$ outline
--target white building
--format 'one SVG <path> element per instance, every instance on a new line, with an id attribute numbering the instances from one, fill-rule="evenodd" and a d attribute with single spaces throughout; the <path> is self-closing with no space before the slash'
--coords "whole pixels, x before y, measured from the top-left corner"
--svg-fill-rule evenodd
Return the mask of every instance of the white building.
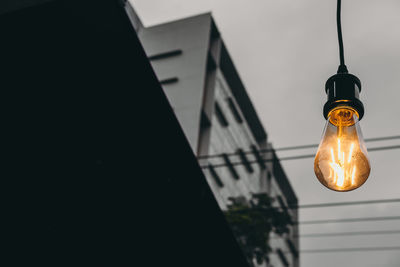
<path id="1" fill-rule="evenodd" d="M 283 208 L 297 205 L 297 198 L 271 145 L 267 141 L 267 135 L 249 98 L 210 13 L 150 27 L 143 27 L 138 16 L 128 3 L 126 8 L 145 50 L 193 150 L 198 157 L 201 166 L 206 166 L 204 170 L 209 184 L 222 210 L 226 210 L 230 197 L 242 196 L 249 199 L 252 193 L 266 192 L 277 200 L 277 204 Z M 298 243 L 298 231 L 296 223 L 288 235 L 281 238 L 272 237 L 270 244 L 275 253 L 271 253 L 271 267 L 299 266 Z M 288 209 L 293 221 L 297 223 L 297 209 Z M 213 158 L 201 158 L 206 155 L 221 155 Z M 234 162 L 241 162 L 237 166 Z M 270 152 L 259 153 L 266 150 Z"/>

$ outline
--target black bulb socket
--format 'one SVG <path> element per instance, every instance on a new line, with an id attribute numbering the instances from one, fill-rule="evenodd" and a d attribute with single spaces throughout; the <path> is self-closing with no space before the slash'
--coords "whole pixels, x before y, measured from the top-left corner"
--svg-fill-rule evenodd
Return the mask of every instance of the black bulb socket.
<path id="1" fill-rule="evenodd" d="M 364 107 L 362 103 L 359 98 L 359 94 L 361 91 L 361 81 L 354 75 L 344 72 L 339 74 L 334 75 L 327 80 L 325 87 L 328 99 L 323 108 L 323 112 L 325 119 L 328 119 L 329 112 L 340 106 L 348 106 L 354 109 L 358 114 L 360 121 L 364 114 Z"/>

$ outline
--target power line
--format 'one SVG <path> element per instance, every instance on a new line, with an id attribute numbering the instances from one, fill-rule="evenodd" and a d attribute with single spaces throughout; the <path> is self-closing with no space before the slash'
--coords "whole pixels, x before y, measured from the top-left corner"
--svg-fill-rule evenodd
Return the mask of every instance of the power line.
<path id="1" fill-rule="evenodd" d="M 400 234 L 400 230 L 385 230 L 381 231 L 369 231 L 349 232 L 343 232 L 323 233 L 313 233 L 298 235 L 294 235 L 293 238 L 310 238 L 327 237 L 348 236 L 355 236 L 376 235 L 381 235 L 396 234 Z M 278 239 L 283 238 L 280 236 L 273 236 L 272 239 Z"/>
<path id="2" fill-rule="evenodd" d="M 365 200 L 359 201 L 339 202 L 332 202 L 318 203 L 299 205 L 291 205 L 283 207 L 282 209 L 298 209 L 319 208 L 327 207 L 344 206 L 364 205 L 377 204 L 396 203 L 400 203 L 400 198 L 395 198 L 393 199 L 385 199 Z"/>
<path id="3" fill-rule="evenodd" d="M 269 159 L 263 159 L 263 162 L 284 161 L 289 160 L 295 160 L 315 157 L 315 154 L 305 154 L 307 155 L 302 155 L 286 157 Z M 370 148 L 369 147 L 368 152 L 379 151 L 385 150 L 400 149 L 400 145 L 395 145 L 393 146 L 378 147 Z M 210 164 L 215 168 L 224 167 L 228 165 L 227 163 L 222 163 L 218 164 Z M 242 165 L 245 163 L 241 162 L 231 162 L 230 165 L 234 166 L 238 165 Z M 259 161 L 257 160 L 252 160 L 247 162 L 250 164 L 259 163 Z M 204 165 L 200 167 L 203 168 L 207 168 L 210 166 L 204 166 Z"/>
<path id="4" fill-rule="evenodd" d="M 343 202 L 333 202 L 319 203 L 300 205 L 289 206 L 275 207 L 259 209 L 261 211 L 266 211 L 272 209 L 277 209 L 281 211 L 288 211 L 286 210 L 291 209 L 296 210 L 296 209 L 317 208 L 327 207 L 340 206 L 344 206 L 359 205 L 380 204 L 391 203 L 395 203 L 400 202 L 400 201 L 399 197 L 395 199 L 388 199 L 366 200 L 361 201 Z M 247 212 L 245 211 L 240 211 L 243 212 Z"/>
<path id="5" fill-rule="evenodd" d="M 369 142 L 382 141 L 389 140 L 400 139 L 400 136 L 388 136 L 386 137 L 381 137 L 373 138 L 369 138 L 365 139 L 365 142 Z"/>
<path id="6" fill-rule="evenodd" d="M 376 235 L 381 235 L 396 234 L 400 234 L 400 230 L 385 230 L 381 231 L 368 231 L 348 232 L 343 232 L 323 233 L 313 233 L 298 235 L 294 235 L 293 238 L 312 238 L 327 237 L 348 236 L 355 236 Z M 283 238 L 280 236 L 273 236 L 272 239 L 278 239 Z"/>
<path id="7" fill-rule="evenodd" d="M 304 225 L 309 224 L 307 225 L 314 224 L 319 224 L 338 223 L 345 223 L 358 222 L 375 221 L 379 221 L 396 220 L 400 220 L 400 216 L 390 216 L 386 217 L 372 217 L 356 218 L 336 219 L 319 220 L 303 221 L 298 222 L 297 224 L 301 224 Z"/>
<path id="8" fill-rule="evenodd" d="M 303 208 L 317 208 L 326 207 L 339 206 L 356 205 L 375 204 L 387 203 L 391 203 L 400 202 L 400 198 L 395 198 L 397 199 L 388 199 L 368 200 L 359 201 L 343 202 L 329 202 L 323 203 L 307 204 L 296 206 L 287 207 L 292 209 Z"/>
<path id="9" fill-rule="evenodd" d="M 315 233 L 305 234 L 294 236 L 296 238 L 310 238 L 327 237 L 346 236 L 355 236 L 374 235 L 381 235 L 396 234 L 400 234 L 400 230 L 385 230 L 381 231 L 368 231 L 348 232 L 343 232 L 323 233 Z"/>
<path id="10" fill-rule="evenodd" d="M 345 206 L 362 205 L 381 204 L 394 203 L 398 203 L 400 202 L 400 198 L 395 198 L 391 199 L 385 199 L 365 200 L 358 201 L 338 202 L 332 202 L 316 203 L 300 205 L 288 206 L 282 207 L 282 209 L 297 209 L 318 208 L 328 207 L 339 206 Z"/>
<path id="11" fill-rule="evenodd" d="M 369 153 L 370 152 L 374 151 L 387 150 L 396 149 L 400 148 L 400 145 L 394 145 L 394 146 L 378 147 L 369 148 L 367 149 Z"/>
<path id="12" fill-rule="evenodd" d="M 338 248 L 318 249 L 312 249 L 300 250 L 300 253 L 328 253 L 347 252 L 354 252 L 373 251 L 393 251 L 400 250 L 400 246 L 394 246 L 392 247 L 363 247 L 343 248 Z"/>
<path id="13" fill-rule="evenodd" d="M 279 151 L 294 150 L 310 148 L 316 148 L 320 145 L 318 144 L 311 144 L 307 145 L 293 146 L 277 148 L 273 149 L 275 151 Z M 385 137 L 381 137 L 364 139 L 365 142 L 371 142 L 384 141 L 391 140 L 400 139 L 400 136 L 387 136 Z M 272 152 L 272 150 L 270 150 L 266 152 Z M 264 150 L 260 150 L 261 153 Z"/>
<path id="14" fill-rule="evenodd" d="M 284 147 L 272 149 L 263 149 L 257 150 L 261 153 L 265 153 L 277 151 L 296 150 L 310 148 L 316 148 L 320 145 L 318 144 L 311 144 L 307 145 L 303 145 L 295 146 Z M 391 140 L 400 139 L 400 136 L 388 136 L 384 137 L 381 137 L 365 139 L 364 141 L 367 142 L 371 142 L 384 141 Z M 198 159 L 215 158 L 222 157 L 222 154 L 214 154 L 212 155 L 206 155 L 198 156 Z M 239 155 L 235 152 L 231 153 L 227 153 L 224 155 L 231 156 L 237 156 Z M 243 151 L 244 154 L 253 154 L 253 151 Z"/>

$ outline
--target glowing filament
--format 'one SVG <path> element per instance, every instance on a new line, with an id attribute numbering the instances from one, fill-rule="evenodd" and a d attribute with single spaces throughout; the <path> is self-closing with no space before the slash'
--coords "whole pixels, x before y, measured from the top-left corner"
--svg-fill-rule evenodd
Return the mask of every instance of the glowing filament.
<path id="1" fill-rule="evenodd" d="M 337 186 L 342 186 L 344 185 L 345 177 L 344 168 L 342 168 L 339 164 L 335 163 L 332 163 L 330 164 L 334 172 L 336 183 Z"/>
<path id="2" fill-rule="evenodd" d="M 354 177 L 355 179 L 355 176 L 356 167 L 355 165 L 352 172 L 352 175 L 351 182 L 353 186 L 355 182 Z"/>
<path id="3" fill-rule="evenodd" d="M 348 163 L 350 163 L 352 155 L 352 154 L 354 147 L 354 143 L 352 143 L 350 149 L 348 161 Z"/>
<path id="4" fill-rule="evenodd" d="M 351 165 L 351 161 L 354 148 L 354 143 L 351 144 L 348 156 L 346 161 L 345 151 L 341 151 L 341 143 L 339 138 L 337 142 L 337 147 L 338 155 L 337 162 L 335 162 L 334 149 L 332 148 L 330 149 L 331 153 L 332 161 L 330 164 L 331 170 L 330 176 L 333 178 L 333 182 L 339 187 L 344 187 L 346 180 L 347 182 L 351 176 L 351 184 L 355 184 L 355 177 L 356 167 L 354 166 L 350 173 Z"/>

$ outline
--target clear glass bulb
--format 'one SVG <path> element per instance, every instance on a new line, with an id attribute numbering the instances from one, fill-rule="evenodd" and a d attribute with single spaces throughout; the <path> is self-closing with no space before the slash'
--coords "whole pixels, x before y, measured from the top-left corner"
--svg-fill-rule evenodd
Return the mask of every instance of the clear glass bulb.
<path id="1" fill-rule="evenodd" d="M 323 137 L 317 152 L 314 163 L 314 170 L 318 179 L 323 185 L 332 190 L 339 191 L 348 191 L 353 190 L 361 186 L 367 180 L 370 173 L 370 165 L 367 152 L 359 124 L 358 118 L 358 114 L 353 108 L 346 106 L 340 106 L 333 110 L 329 113 L 327 122 L 323 133 Z"/>

